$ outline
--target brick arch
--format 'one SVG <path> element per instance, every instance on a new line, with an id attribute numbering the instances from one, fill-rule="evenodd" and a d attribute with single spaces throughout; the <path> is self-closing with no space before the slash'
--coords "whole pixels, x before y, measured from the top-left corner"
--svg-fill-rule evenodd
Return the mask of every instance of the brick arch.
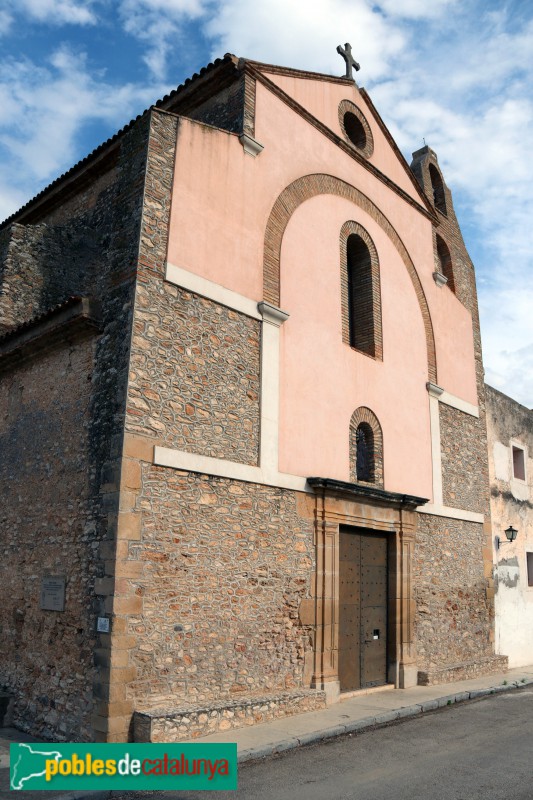
<path id="1" fill-rule="evenodd" d="M 384 483 L 383 454 L 383 436 L 381 426 L 377 417 L 371 409 L 364 407 L 359 407 L 353 413 L 350 421 L 349 432 L 350 479 L 354 482 L 362 483 L 357 480 L 356 465 L 356 437 L 357 431 L 360 426 L 369 428 L 372 433 L 372 463 L 371 467 L 372 479 L 371 483 L 376 486 L 383 487 Z"/>
<path id="2" fill-rule="evenodd" d="M 375 204 L 355 187 L 336 177 L 324 174 L 310 174 L 297 179 L 283 190 L 273 205 L 266 227 L 264 247 L 263 286 L 264 300 L 279 307 L 280 299 L 280 258 L 282 239 L 291 216 L 304 201 L 323 194 L 330 194 L 344 198 L 363 209 L 385 232 L 396 248 L 405 265 L 412 282 L 421 312 L 425 330 L 429 381 L 437 383 L 436 357 L 434 335 L 429 310 L 422 286 L 414 265 L 400 237 L 390 222 Z"/>

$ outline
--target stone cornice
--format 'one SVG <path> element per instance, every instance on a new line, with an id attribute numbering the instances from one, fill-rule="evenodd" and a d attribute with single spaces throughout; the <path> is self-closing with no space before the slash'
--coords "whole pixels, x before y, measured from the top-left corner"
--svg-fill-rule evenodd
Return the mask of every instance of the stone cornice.
<path id="1" fill-rule="evenodd" d="M 261 143 L 251 136 L 245 133 L 244 133 L 239 136 L 239 140 L 241 143 L 245 152 L 246 153 L 254 157 L 258 155 L 263 151 L 264 147 Z"/>
<path id="2" fill-rule="evenodd" d="M 279 326 L 285 322 L 290 317 L 289 313 L 283 311 L 276 306 L 265 301 L 258 303 L 257 307 L 263 318 L 263 320 Z"/>
<path id="3" fill-rule="evenodd" d="M 329 494 L 343 495 L 352 497 L 353 499 L 370 501 L 396 508 L 406 508 L 414 510 L 418 507 L 426 504 L 429 499 L 410 495 L 386 491 L 381 489 L 370 486 L 344 482 L 339 480 L 316 477 L 308 477 L 307 482 L 315 492 L 322 490 Z"/>
<path id="4" fill-rule="evenodd" d="M 436 384 L 429 381 L 425 385 L 430 396 L 439 398 L 442 395 L 444 390 Z"/>
<path id="5" fill-rule="evenodd" d="M 433 274 L 433 278 L 437 286 L 440 288 L 444 286 L 448 283 L 448 278 L 442 273 L 438 271 L 434 271 Z"/>

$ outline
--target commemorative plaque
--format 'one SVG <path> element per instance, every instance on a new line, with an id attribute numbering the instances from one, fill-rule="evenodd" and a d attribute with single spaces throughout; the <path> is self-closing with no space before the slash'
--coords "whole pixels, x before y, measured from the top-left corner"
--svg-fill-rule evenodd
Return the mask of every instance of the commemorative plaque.
<path id="1" fill-rule="evenodd" d="M 65 603 L 65 577 L 61 576 L 46 576 L 42 578 L 41 587 L 40 608 L 44 610 L 59 611 L 64 611 Z"/>

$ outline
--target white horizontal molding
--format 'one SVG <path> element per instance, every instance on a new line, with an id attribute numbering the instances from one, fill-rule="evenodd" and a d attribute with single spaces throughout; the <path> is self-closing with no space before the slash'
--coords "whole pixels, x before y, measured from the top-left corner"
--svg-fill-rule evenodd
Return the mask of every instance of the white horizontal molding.
<path id="1" fill-rule="evenodd" d="M 171 283 L 229 308 L 258 320 L 262 320 L 262 315 L 258 312 L 257 301 L 253 300 L 183 268 L 167 262 L 166 267 L 165 279 Z"/>
<path id="2" fill-rule="evenodd" d="M 306 478 L 285 473 L 271 472 L 258 467 L 222 459 L 199 455 L 176 449 L 155 446 L 153 460 L 154 465 L 190 472 L 210 475 L 218 477 L 314 494 L 312 490 L 307 483 Z M 455 519 L 459 519 L 479 523 L 483 523 L 485 515 L 477 513 L 450 507 L 427 504 L 418 508 L 418 512 Z"/>
<path id="3" fill-rule="evenodd" d="M 307 484 L 306 478 L 283 473 L 271 472 L 258 467 L 222 459 L 199 455 L 176 449 L 154 446 L 154 452 L 153 463 L 156 465 L 190 472 L 199 473 L 235 480 L 311 493 L 313 492 Z"/>
<path id="4" fill-rule="evenodd" d="M 451 394 L 445 391 L 442 394 L 439 398 L 439 402 L 446 404 L 474 417 L 479 418 L 479 409 L 478 407 Z"/>
<path id="5" fill-rule="evenodd" d="M 474 417 L 479 418 L 479 410 L 478 406 L 472 404 L 448 392 L 437 385 L 427 381 L 426 387 L 431 397 L 436 397 L 440 402 L 457 409 L 465 413 Z"/>
<path id="6" fill-rule="evenodd" d="M 421 506 L 416 510 L 420 513 L 468 521 L 482 524 L 484 521 L 484 516 L 483 514 L 446 506 L 433 504 L 425 504 L 427 505 Z"/>

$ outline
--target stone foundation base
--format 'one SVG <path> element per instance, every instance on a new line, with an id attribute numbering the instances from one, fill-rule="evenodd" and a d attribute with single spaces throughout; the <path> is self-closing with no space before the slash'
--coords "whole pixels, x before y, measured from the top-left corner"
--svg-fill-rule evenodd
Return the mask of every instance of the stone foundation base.
<path id="1" fill-rule="evenodd" d="M 499 672 L 505 672 L 508 668 L 508 656 L 495 655 L 489 657 L 481 658 L 472 662 L 467 662 L 430 669 L 426 671 L 418 671 L 418 684 L 423 686 L 454 682 L 474 678 Z"/>
<path id="2" fill-rule="evenodd" d="M 326 708 L 326 695 L 324 691 L 303 690 L 296 692 L 288 692 L 270 696 L 244 699 L 187 707 L 183 706 L 178 709 L 158 709 L 134 712 L 134 742 L 174 742 L 197 738 L 221 731 L 252 725 L 300 713 Z"/>

